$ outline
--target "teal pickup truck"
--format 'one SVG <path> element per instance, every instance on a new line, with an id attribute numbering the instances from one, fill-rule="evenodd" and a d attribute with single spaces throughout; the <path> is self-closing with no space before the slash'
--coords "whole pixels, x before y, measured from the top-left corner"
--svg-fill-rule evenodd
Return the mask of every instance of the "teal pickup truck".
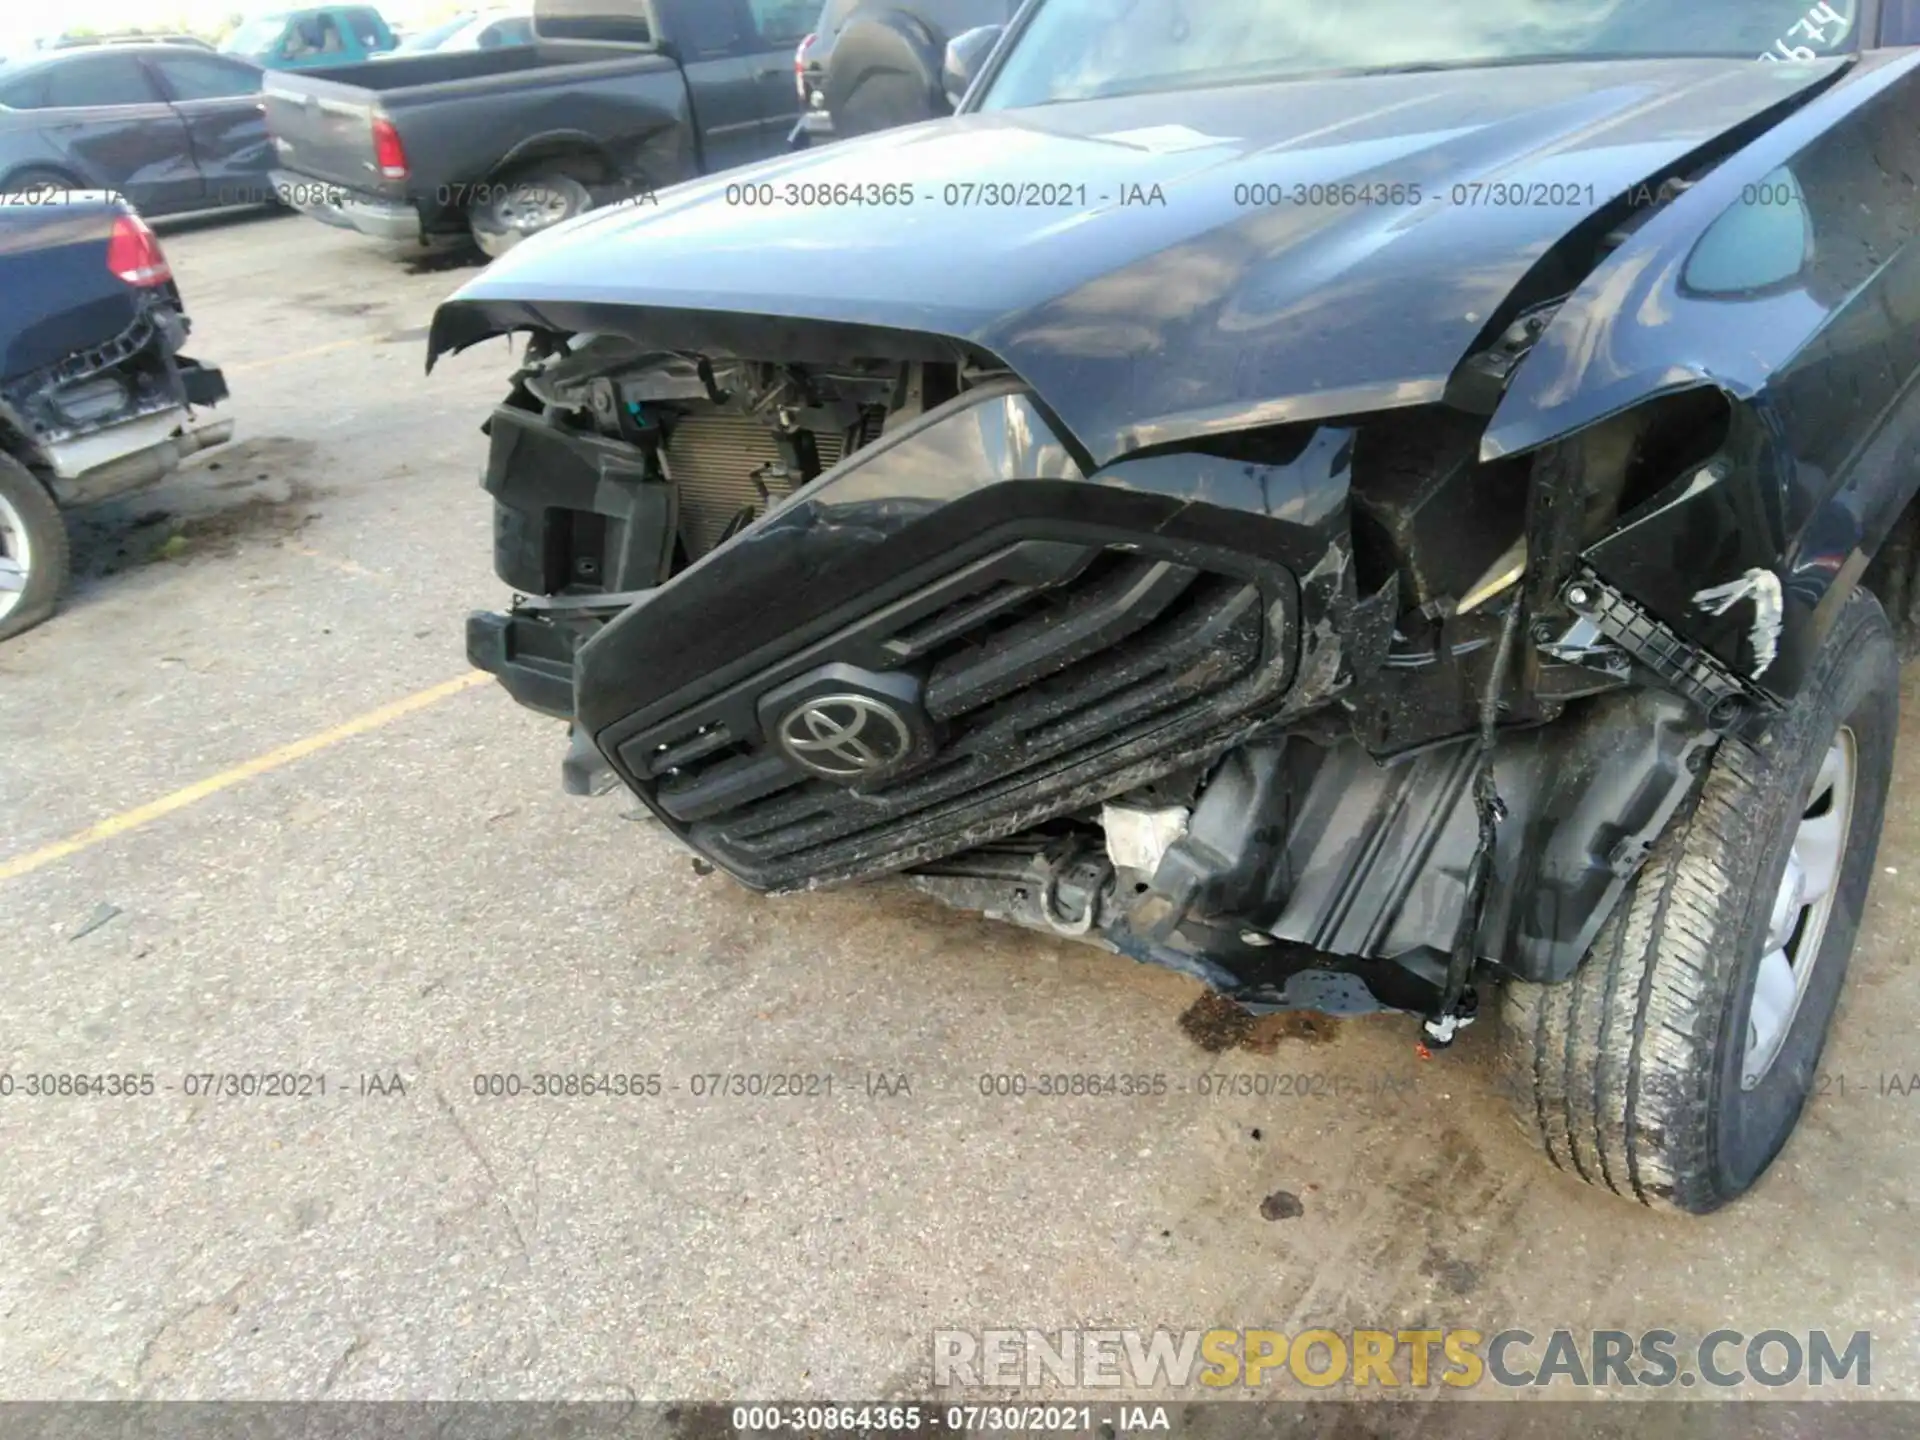
<path id="1" fill-rule="evenodd" d="M 239 56 L 267 69 L 292 69 L 354 64 L 395 49 L 399 40 L 378 10 L 369 5 L 312 7 L 261 14 L 242 23 L 220 46 L 224 52 Z"/>

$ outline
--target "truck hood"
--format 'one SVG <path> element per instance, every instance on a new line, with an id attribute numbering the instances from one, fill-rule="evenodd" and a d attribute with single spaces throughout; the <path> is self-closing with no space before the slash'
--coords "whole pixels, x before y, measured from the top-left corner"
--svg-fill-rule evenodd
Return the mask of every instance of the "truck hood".
<path id="1" fill-rule="evenodd" d="M 1246 427 L 1432 401 L 1528 270 L 1575 227 L 1630 196 L 1646 181 L 1739 127 L 1763 125 L 1846 66 L 1845 59 L 1804 65 L 1669 57 L 1302 80 L 1126 97 L 962 116 L 832 145 L 662 191 L 657 202 L 601 210 L 528 241 L 456 292 L 435 315 L 428 357 L 522 326 L 623 333 L 666 350 L 726 350 L 753 334 L 740 320 L 755 316 L 943 338 L 988 354 L 1022 377 L 1099 464 L 1139 447 Z"/>

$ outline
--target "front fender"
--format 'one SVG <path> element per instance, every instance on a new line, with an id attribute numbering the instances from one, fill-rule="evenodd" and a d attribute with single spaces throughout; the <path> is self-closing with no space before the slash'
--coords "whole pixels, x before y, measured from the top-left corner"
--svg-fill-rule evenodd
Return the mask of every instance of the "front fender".
<path id="1" fill-rule="evenodd" d="M 1920 392 L 1912 383 L 1920 363 L 1920 52 L 1879 52 L 1707 174 L 1629 237 L 1564 303 L 1519 370 L 1484 434 L 1482 458 L 1509 456 L 1553 443 L 1658 396 L 1715 386 L 1732 400 L 1735 421 L 1722 466 L 1681 476 L 1590 554 L 1596 570 L 1778 700 L 1792 699 L 1839 608 L 1920 483 Z M 1751 226 L 1755 207 L 1784 201 L 1803 207 L 1811 240 L 1798 265 L 1767 267 L 1761 243 L 1727 246 L 1730 227 Z M 1769 646 L 1740 638 L 1763 627 L 1744 605 L 1722 605 L 1729 588 L 1780 597 L 1778 632 Z"/>

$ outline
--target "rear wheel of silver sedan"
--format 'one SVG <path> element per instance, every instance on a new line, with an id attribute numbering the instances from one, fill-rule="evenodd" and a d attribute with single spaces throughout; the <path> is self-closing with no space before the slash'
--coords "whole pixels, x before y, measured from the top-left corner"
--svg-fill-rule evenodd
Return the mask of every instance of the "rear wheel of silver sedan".
<path id="1" fill-rule="evenodd" d="M 48 618 L 67 582 L 69 567 L 68 535 L 62 518 L 49 493 L 24 465 L 0 452 L 0 641 L 13 637 Z"/>
<path id="2" fill-rule="evenodd" d="M 1898 663 L 1888 622 L 1872 595 L 1860 591 L 1844 608 L 1798 700 L 1756 745 L 1725 738 L 1715 752 L 1695 804 L 1663 835 L 1573 977 L 1561 985 L 1508 984 L 1502 1001 L 1501 1064 L 1520 1122 L 1554 1164 L 1591 1183 L 1657 1208 L 1705 1214 L 1746 1193 L 1784 1147 L 1816 1082 L 1819 1062 L 1861 920 L 1883 817 L 1898 719 Z"/>

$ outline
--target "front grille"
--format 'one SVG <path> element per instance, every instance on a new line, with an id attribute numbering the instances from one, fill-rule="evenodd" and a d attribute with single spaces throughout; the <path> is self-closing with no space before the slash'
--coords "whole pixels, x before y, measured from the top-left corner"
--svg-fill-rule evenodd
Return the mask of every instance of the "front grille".
<path id="1" fill-rule="evenodd" d="M 748 512 L 755 517 L 791 493 L 792 485 L 780 475 L 782 455 L 773 433 L 764 421 L 751 416 L 718 413 L 690 415 L 677 420 L 663 449 L 664 468 L 675 486 L 680 520 L 680 537 L 689 557 L 698 558 L 712 550 L 741 515 Z M 845 453 L 846 438 L 838 432 L 819 430 L 812 433 L 822 473 L 838 463 Z"/>
<path id="2" fill-rule="evenodd" d="M 630 739 L 617 751 L 624 768 L 691 840 L 747 880 L 770 888 L 897 868 L 907 849 L 918 859 L 980 843 L 983 827 L 1004 833 L 1042 818 L 1048 796 L 1072 799 L 1089 774 L 1114 774 L 1207 732 L 1283 681 L 1290 636 L 1274 632 L 1293 595 L 1286 573 L 1229 573 L 1124 547 L 1031 539 L 1005 548 L 895 603 L 722 694 Z M 873 670 L 908 670 L 920 677 L 923 708 L 939 730 L 939 749 L 919 770 L 863 790 L 811 777 L 761 732 L 756 701 L 789 679 L 834 662 Z"/>

